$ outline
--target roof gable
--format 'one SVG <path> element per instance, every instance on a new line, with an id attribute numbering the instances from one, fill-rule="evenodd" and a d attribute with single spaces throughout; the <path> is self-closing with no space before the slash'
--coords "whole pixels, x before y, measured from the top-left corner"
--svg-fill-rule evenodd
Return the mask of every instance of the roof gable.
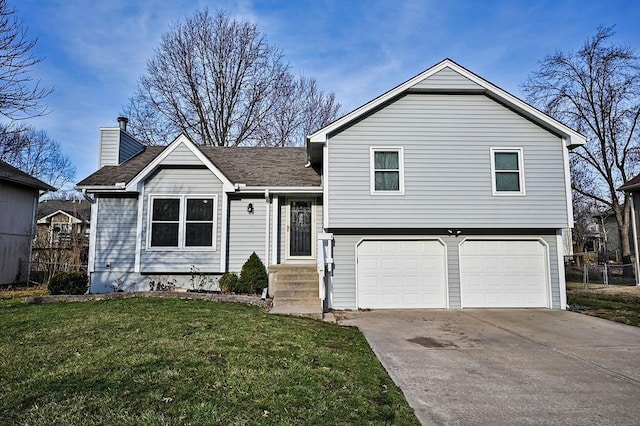
<path id="1" fill-rule="evenodd" d="M 462 90 L 470 90 L 476 92 L 481 92 L 505 105 L 531 120 L 563 137 L 567 146 L 572 147 L 583 145 L 586 141 L 585 137 L 530 105 L 489 82 L 449 59 L 446 59 L 347 114 L 307 137 L 309 143 L 325 143 L 332 134 L 362 118 L 405 93 L 412 90 L 421 91 L 431 89 L 442 90 L 446 88 L 451 91 Z"/>
<path id="2" fill-rule="evenodd" d="M 127 190 L 137 190 L 139 184 L 152 174 L 156 169 L 166 161 L 172 164 L 176 164 L 175 162 L 180 155 L 189 157 L 188 151 L 194 156 L 190 158 L 192 165 L 197 164 L 198 161 L 207 168 L 223 183 L 223 187 L 225 191 L 232 191 L 234 186 L 232 182 L 223 174 L 219 168 L 215 166 L 189 138 L 184 133 L 179 136 L 148 164 L 129 182 L 125 182 Z M 175 155 L 171 155 L 175 152 Z"/>
<path id="3" fill-rule="evenodd" d="M 50 220 L 48 219 L 52 219 L 56 216 L 61 215 L 65 216 L 69 219 L 69 223 L 79 223 L 83 222 L 79 219 L 70 214 L 69 213 L 62 210 L 58 210 L 45 216 L 39 219 L 38 219 L 37 223 L 41 224 L 45 224 Z"/>
<path id="4" fill-rule="evenodd" d="M 416 89 L 421 90 L 436 90 L 440 89 L 447 90 L 463 90 L 467 91 L 472 90 L 484 91 L 483 87 L 474 82 L 448 66 L 443 67 L 443 68 L 419 81 L 410 88 L 412 90 Z"/>

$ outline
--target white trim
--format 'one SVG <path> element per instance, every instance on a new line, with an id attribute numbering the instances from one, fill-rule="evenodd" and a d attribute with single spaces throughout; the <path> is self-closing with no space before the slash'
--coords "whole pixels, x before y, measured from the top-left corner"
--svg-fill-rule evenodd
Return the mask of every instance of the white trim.
<path id="1" fill-rule="evenodd" d="M 567 306 L 566 287 L 566 281 L 564 265 L 564 244 L 562 234 L 562 230 L 558 229 L 556 232 L 556 245 L 558 268 L 558 274 L 560 297 L 560 309 L 566 310 Z M 551 306 L 553 306 L 551 300 Z"/>
<path id="2" fill-rule="evenodd" d="M 565 186 L 567 206 L 568 224 L 568 228 L 574 228 L 574 214 L 572 201 L 571 178 L 570 172 L 569 151 L 567 147 L 566 148 L 566 143 L 563 138 L 563 145 L 562 149 L 563 155 L 564 172 Z"/>
<path id="3" fill-rule="evenodd" d="M 287 198 L 285 211 L 286 217 L 286 232 L 285 243 L 286 247 L 285 251 L 286 255 L 286 259 L 295 260 L 299 260 L 316 259 L 316 246 L 317 242 L 316 227 L 316 208 L 317 200 L 314 198 Z M 307 201 L 311 202 L 311 256 L 290 256 L 290 222 L 291 212 L 290 214 L 291 203 L 297 201 Z"/>
<path id="4" fill-rule="evenodd" d="M 445 309 L 450 309 L 448 262 L 448 245 L 439 237 L 422 237 L 400 236 L 372 236 L 368 237 L 363 237 L 358 241 L 356 243 L 354 247 L 355 251 L 355 309 L 360 309 L 359 303 L 358 262 L 358 248 L 364 241 L 438 241 L 443 246 L 444 256 L 444 270 L 445 278 L 444 276 L 445 290 Z M 430 309 L 438 309 L 436 308 L 427 308 Z"/>
<path id="5" fill-rule="evenodd" d="M 227 193 L 223 191 L 222 193 L 221 218 L 220 246 L 220 272 L 225 273 L 227 272 L 227 256 L 228 234 L 227 230 L 229 225 L 228 222 L 228 216 L 229 202 Z"/>
<path id="6" fill-rule="evenodd" d="M 88 265 L 88 272 L 92 274 L 95 270 L 95 264 L 97 229 L 99 225 L 98 221 L 99 197 L 96 197 L 94 202 L 91 206 L 90 235 L 89 242 Z"/>
<path id="7" fill-rule="evenodd" d="M 404 155 L 402 146 L 370 146 L 370 195 L 404 195 L 404 163 L 403 159 Z M 375 172 L 377 171 L 375 168 L 375 152 L 397 152 L 399 164 L 398 166 L 399 180 L 399 190 L 375 190 Z M 391 169 L 388 171 L 396 171 Z"/>
<path id="8" fill-rule="evenodd" d="M 181 251 L 185 252 L 192 251 L 210 251 L 215 252 L 217 249 L 217 238 L 218 234 L 217 230 L 218 222 L 218 194 L 159 194 L 149 194 L 147 201 L 147 226 L 146 251 Z M 186 214 L 186 201 L 189 199 L 202 199 L 213 199 L 213 225 L 212 246 L 185 246 Z M 151 246 L 152 205 L 154 199 L 177 199 L 180 201 L 179 208 L 178 231 L 178 246 Z"/>
<path id="9" fill-rule="evenodd" d="M 136 188 L 139 182 L 143 181 L 146 178 L 160 165 L 162 161 L 174 151 L 179 145 L 183 144 L 222 182 L 224 191 L 230 192 L 234 192 L 234 186 L 228 178 L 219 170 L 185 134 L 181 134 L 170 144 L 140 172 L 126 185 L 126 190 L 132 190 Z"/>
<path id="10" fill-rule="evenodd" d="M 322 174 L 323 196 L 323 227 L 325 231 L 329 228 L 329 169 L 330 166 L 329 161 L 329 152 L 328 143 L 323 145 L 323 167 Z"/>
<path id="11" fill-rule="evenodd" d="M 136 227 L 136 246 L 135 250 L 134 271 L 138 273 L 141 271 L 141 257 L 142 243 L 143 223 L 144 201 L 144 186 L 142 186 L 142 190 L 138 198 L 137 226 Z"/>
<path id="12" fill-rule="evenodd" d="M 265 190 L 265 243 L 264 250 L 265 248 L 264 260 L 264 264 L 268 269 L 270 256 L 269 257 L 270 237 L 270 212 L 269 194 L 268 190 Z"/>
<path id="13" fill-rule="evenodd" d="M 38 225 L 39 224 L 46 224 L 48 219 L 58 214 L 62 214 L 70 218 L 72 220 L 71 221 L 67 223 L 77 224 L 82 222 L 83 221 L 73 216 L 62 210 L 58 210 L 54 212 L 37 220 Z"/>
<path id="14" fill-rule="evenodd" d="M 279 239 L 278 230 L 278 225 L 280 216 L 279 213 L 279 195 L 273 195 L 271 209 L 272 207 L 272 242 L 271 240 L 272 245 L 271 249 L 272 251 L 271 256 L 273 264 L 279 264 L 278 255 L 278 243 Z"/>
<path id="15" fill-rule="evenodd" d="M 430 77 L 445 68 L 449 68 L 483 88 L 490 94 L 497 98 L 526 117 L 550 127 L 567 138 L 568 146 L 578 146 L 586 143 L 585 137 L 544 113 L 459 65 L 450 59 L 446 59 L 361 106 L 307 137 L 308 141 L 314 143 L 325 143 L 331 133 L 357 119 L 404 92 L 420 82 Z"/>
<path id="16" fill-rule="evenodd" d="M 492 193 L 493 196 L 526 196 L 525 181 L 524 158 L 523 149 L 519 147 L 490 147 L 490 154 L 491 175 Z M 498 191 L 496 187 L 496 172 L 504 172 L 502 171 L 496 171 L 495 164 L 495 153 L 516 153 L 518 156 L 518 172 L 520 191 Z M 507 171 L 512 173 L 513 171 Z"/>
<path id="17" fill-rule="evenodd" d="M 461 265 L 462 261 L 461 250 L 461 246 L 467 241 L 481 241 L 485 240 L 496 241 L 536 241 L 540 243 L 545 247 L 546 277 L 547 282 L 545 288 L 547 293 L 546 308 L 552 308 L 553 304 L 552 297 L 552 288 L 550 264 L 549 244 L 542 238 L 538 237 L 503 236 L 479 236 L 475 237 L 466 237 L 462 239 L 458 245 L 458 266 L 460 290 L 460 308 L 464 309 L 462 277 L 463 273 Z"/>

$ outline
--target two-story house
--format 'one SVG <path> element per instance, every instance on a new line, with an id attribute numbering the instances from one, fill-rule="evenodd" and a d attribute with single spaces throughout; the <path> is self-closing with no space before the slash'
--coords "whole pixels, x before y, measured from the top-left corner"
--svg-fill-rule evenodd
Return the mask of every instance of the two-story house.
<path id="1" fill-rule="evenodd" d="M 166 147 L 144 147 L 127 134 L 125 126 L 101 129 L 100 169 L 76 186 L 94 198 L 89 263 L 92 292 L 110 291 L 114 287 L 130 290 L 147 289 L 150 281 L 165 280 L 186 287 L 195 271 L 210 278 L 212 289 L 221 273 L 238 270 L 254 250 L 270 269 L 270 291 L 275 301 L 293 299 L 291 287 L 302 287 L 301 271 L 317 270 L 313 309 L 519 307 L 565 308 L 562 230 L 573 226 L 568 155 L 569 150 L 586 142 L 583 136 L 447 58 L 307 137 L 306 148 L 240 148 L 198 147 L 183 134 Z"/>

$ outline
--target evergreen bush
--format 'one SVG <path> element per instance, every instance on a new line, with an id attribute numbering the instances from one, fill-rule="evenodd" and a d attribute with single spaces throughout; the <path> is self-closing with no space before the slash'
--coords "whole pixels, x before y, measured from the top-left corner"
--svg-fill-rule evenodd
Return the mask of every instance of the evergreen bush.
<path id="1" fill-rule="evenodd" d="M 221 277 L 219 281 L 219 287 L 221 292 L 226 293 L 233 293 L 238 292 L 238 275 L 234 272 L 228 272 Z"/>
<path id="2" fill-rule="evenodd" d="M 268 286 L 268 277 L 265 266 L 255 252 L 253 252 L 242 268 L 238 283 L 238 289 L 240 293 L 252 294 L 261 293 L 262 289 Z"/>
<path id="3" fill-rule="evenodd" d="M 57 274 L 50 278 L 48 285 L 48 290 L 51 295 L 81 295 L 86 293 L 88 288 L 88 277 L 85 273 L 79 272 L 68 272 Z"/>

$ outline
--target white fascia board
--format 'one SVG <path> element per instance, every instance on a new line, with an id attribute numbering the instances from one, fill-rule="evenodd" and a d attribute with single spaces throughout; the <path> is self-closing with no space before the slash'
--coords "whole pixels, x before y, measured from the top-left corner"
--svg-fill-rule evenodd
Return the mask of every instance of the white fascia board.
<path id="1" fill-rule="evenodd" d="M 171 154 L 179 145 L 184 144 L 223 184 L 224 191 L 233 192 L 234 186 L 231 182 L 201 151 L 185 134 L 181 134 L 170 144 L 136 176 L 126 185 L 126 190 L 133 190 L 137 188 L 138 184 L 151 174 L 167 156 Z"/>
<path id="2" fill-rule="evenodd" d="M 405 91 L 421 81 L 448 67 L 475 83 L 506 104 L 519 111 L 531 119 L 543 123 L 566 137 L 567 146 L 574 147 L 586 144 L 586 138 L 582 135 L 516 97 L 468 70 L 449 59 L 446 59 L 379 96 L 335 121 L 327 126 L 308 136 L 308 140 L 312 143 L 322 143 L 326 142 L 329 134 L 339 128 L 358 118 Z"/>
<path id="3" fill-rule="evenodd" d="M 323 190 L 322 186 L 306 187 L 275 187 L 267 186 L 269 187 L 255 186 L 247 186 L 238 188 L 235 192 L 240 193 L 258 194 L 256 193 L 264 194 L 265 190 L 267 190 L 272 194 L 297 193 L 315 193 L 322 194 Z"/>

